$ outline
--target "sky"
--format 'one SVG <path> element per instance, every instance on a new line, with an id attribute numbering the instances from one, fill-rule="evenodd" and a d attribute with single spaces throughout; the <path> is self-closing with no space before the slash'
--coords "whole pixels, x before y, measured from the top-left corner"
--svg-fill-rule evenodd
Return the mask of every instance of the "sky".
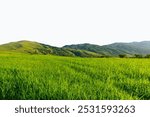
<path id="1" fill-rule="evenodd" d="M 102 45 L 118 42 L 146 41 L 150 40 L 150 0 L 0 0 L 0 44 L 15 41 L 24 40 L 28 40 L 35 41 L 51 45 L 60 47 L 64 45 L 72 44 L 87 43 Z"/>

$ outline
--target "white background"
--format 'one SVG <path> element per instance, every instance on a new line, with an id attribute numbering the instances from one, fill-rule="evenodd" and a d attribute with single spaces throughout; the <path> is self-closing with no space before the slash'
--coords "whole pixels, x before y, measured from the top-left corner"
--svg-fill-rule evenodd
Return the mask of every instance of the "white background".
<path id="1" fill-rule="evenodd" d="M 108 44 L 114 42 L 126 42 L 139 41 L 150 40 L 150 14 L 149 16 L 150 10 L 150 0 L 0 0 L 0 44 L 12 41 L 24 40 L 28 40 L 40 42 L 48 44 L 55 46 L 62 46 L 68 44 L 90 43 L 99 45 Z"/>

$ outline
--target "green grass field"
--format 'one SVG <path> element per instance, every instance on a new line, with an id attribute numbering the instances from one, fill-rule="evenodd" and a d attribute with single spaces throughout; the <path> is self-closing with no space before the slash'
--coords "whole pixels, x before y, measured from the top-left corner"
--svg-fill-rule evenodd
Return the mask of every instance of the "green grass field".
<path id="1" fill-rule="evenodd" d="M 68 99 L 72 100 L 89 99 L 98 100 L 127 99 L 125 100 L 132 99 L 138 99 L 143 100 L 150 99 L 150 59 L 134 59 L 104 58 L 80 58 L 62 57 L 46 55 L 40 55 L 10 54 L 0 54 L 0 99 L 49 99 L 56 100 L 60 99 L 61 100 Z"/>

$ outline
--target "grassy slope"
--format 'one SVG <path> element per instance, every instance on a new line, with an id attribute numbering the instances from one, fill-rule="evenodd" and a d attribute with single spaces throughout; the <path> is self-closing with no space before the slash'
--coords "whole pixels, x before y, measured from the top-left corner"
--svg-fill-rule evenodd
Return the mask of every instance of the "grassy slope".
<path id="1" fill-rule="evenodd" d="M 43 47 L 39 44 L 35 42 L 32 42 L 32 43 L 28 41 L 18 41 L 20 42 L 15 43 L 17 42 L 13 42 L 6 44 L 5 44 L 1 46 L 0 45 L 0 50 L 3 51 L 15 51 L 27 53 L 25 52 L 30 51 L 32 52 L 36 50 L 34 49 L 41 48 Z"/>
<path id="2" fill-rule="evenodd" d="M 102 58 L 98 59 L 92 58 L 80 58 L 62 57 L 50 56 L 36 55 L 12 54 L 0 54 L 0 99 L 150 99 L 150 67 L 150 63 L 148 59 L 132 59 Z"/>
<path id="3" fill-rule="evenodd" d="M 149 41 L 145 42 L 141 42 L 125 43 L 115 43 L 107 45 L 102 46 L 90 44 L 83 44 L 71 45 L 67 45 L 62 48 L 55 47 L 48 45 L 42 44 L 37 42 L 27 41 L 23 40 L 25 41 L 12 42 L 7 44 L 1 45 L 0 46 L 0 53 L 4 51 L 13 52 L 23 53 L 34 54 L 49 54 L 61 56 L 72 56 L 89 57 L 95 57 L 112 56 L 117 56 L 120 54 L 125 54 L 129 56 L 133 56 L 135 54 L 141 54 L 145 55 L 146 54 L 150 54 L 150 43 Z"/>
<path id="4" fill-rule="evenodd" d="M 88 43 L 84 44 L 68 45 L 64 46 L 64 48 L 70 48 L 77 49 L 86 50 L 97 53 L 104 54 L 104 55 L 117 56 L 120 54 L 134 55 L 135 54 L 141 54 L 145 55 L 146 54 L 150 54 L 150 41 L 144 41 L 142 42 L 123 43 L 115 43 L 107 45 L 102 46 L 91 44 L 86 44 Z"/>
<path id="5" fill-rule="evenodd" d="M 84 50 L 67 49 L 55 47 L 43 44 L 36 42 L 28 41 L 22 40 L 24 41 L 13 42 L 6 44 L 0 45 L 0 53 L 3 53 L 4 51 L 8 53 L 12 52 L 31 54 L 42 54 L 46 55 L 49 54 L 61 56 L 72 56 L 89 57 L 101 57 L 101 55 L 93 52 L 91 52 Z"/>

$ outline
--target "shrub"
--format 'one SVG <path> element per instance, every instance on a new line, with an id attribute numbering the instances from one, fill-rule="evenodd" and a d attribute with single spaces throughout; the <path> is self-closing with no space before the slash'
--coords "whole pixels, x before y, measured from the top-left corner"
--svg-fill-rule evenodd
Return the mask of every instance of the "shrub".
<path id="1" fill-rule="evenodd" d="M 143 58 L 143 56 L 139 54 L 135 54 L 135 56 L 134 54 L 135 58 Z"/>
<path id="2" fill-rule="evenodd" d="M 124 54 L 120 54 L 119 57 L 121 58 L 125 58 L 128 57 Z"/>

